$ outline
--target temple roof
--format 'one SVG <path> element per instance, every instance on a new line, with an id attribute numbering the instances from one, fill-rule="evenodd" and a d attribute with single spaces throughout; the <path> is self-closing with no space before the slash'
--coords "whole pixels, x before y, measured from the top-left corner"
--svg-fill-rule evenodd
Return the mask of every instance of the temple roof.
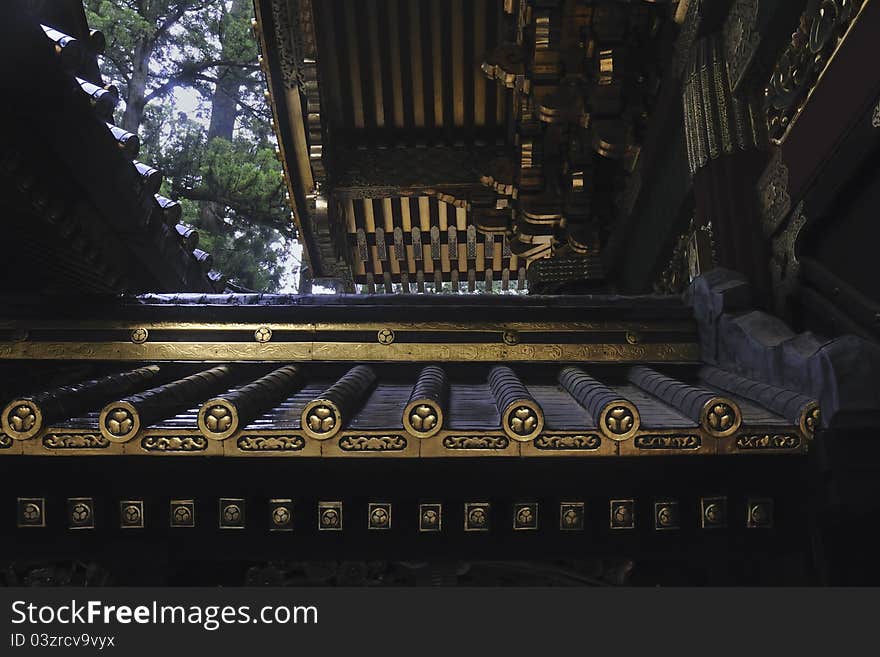
<path id="1" fill-rule="evenodd" d="M 119 99 L 117 88 L 101 79 L 96 60 L 104 46 L 102 33 L 88 29 L 81 1 L 33 4 L 30 10 L 3 17 L 16 56 L 6 81 L 17 90 L 17 103 L 3 105 L 2 118 L 8 129 L 2 135 L 2 181 L 10 242 L 20 246 L 9 251 L 5 260 L 4 288 L 10 290 L 75 291 L 79 293 L 161 290 L 223 291 L 226 279 L 211 270 L 212 256 L 198 249 L 198 232 L 180 223 L 181 211 L 179 204 L 158 194 L 162 172 L 138 160 L 139 138 L 113 124 L 113 109 Z"/>

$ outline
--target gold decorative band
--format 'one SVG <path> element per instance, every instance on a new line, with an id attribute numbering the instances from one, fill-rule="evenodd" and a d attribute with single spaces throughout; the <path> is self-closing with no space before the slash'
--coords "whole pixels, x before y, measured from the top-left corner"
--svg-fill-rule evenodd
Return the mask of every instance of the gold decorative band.
<path id="1" fill-rule="evenodd" d="M 206 362 L 253 361 L 313 361 L 397 362 L 408 361 L 461 362 L 467 361 L 484 362 L 526 361 L 545 362 L 607 362 L 630 363 L 659 362 L 695 362 L 699 360 L 699 346 L 694 343 L 641 343 L 637 344 L 595 343 L 581 344 L 559 343 L 550 344 L 432 343 L 404 342 L 397 340 L 391 344 L 348 342 L 283 342 L 274 340 L 268 343 L 248 342 L 237 343 L 215 342 L 148 342 L 141 344 L 126 342 L 34 342 L 0 343 L 0 360 L 111 360 L 144 361 L 193 360 Z"/>
<path id="2" fill-rule="evenodd" d="M 435 435 L 443 428 L 444 416 L 441 406 L 434 400 L 425 398 L 410 401 L 404 409 L 402 421 L 406 431 L 420 439 L 429 438 Z"/>

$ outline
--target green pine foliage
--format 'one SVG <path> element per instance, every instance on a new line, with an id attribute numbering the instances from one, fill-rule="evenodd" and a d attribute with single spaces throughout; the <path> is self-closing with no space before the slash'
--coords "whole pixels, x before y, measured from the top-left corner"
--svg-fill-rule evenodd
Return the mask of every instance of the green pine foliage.
<path id="1" fill-rule="evenodd" d="M 291 266 L 296 234 L 285 200 L 281 165 L 275 155 L 275 139 L 270 128 L 270 112 L 262 95 L 266 85 L 257 63 L 257 45 L 250 26 L 253 15 L 251 0 L 86 0 L 87 18 L 91 27 L 104 31 L 108 47 L 101 63 L 104 79 L 118 85 L 124 104 L 117 117 L 117 124 L 139 135 L 142 145 L 139 159 L 159 167 L 166 176 L 161 193 L 182 203 L 184 210 L 183 221 L 199 229 L 200 247 L 213 255 L 216 269 L 244 288 L 275 292 Z M 178 100 L 187 99 L 185 108 Z"/>

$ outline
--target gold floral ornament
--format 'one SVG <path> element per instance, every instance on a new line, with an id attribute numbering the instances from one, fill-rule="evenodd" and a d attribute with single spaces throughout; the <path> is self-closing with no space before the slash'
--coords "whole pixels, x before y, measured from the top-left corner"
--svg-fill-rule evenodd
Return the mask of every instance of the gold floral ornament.
<path id="1" fill-rule="evenodd" d="M 13 400 L 2 410 L 2 431 L 15 440 L 27 440 L 37 435 L 42 430 L 42 414 L 40 409 L 34 402 L 25 399 Z"/>
<path id="2" fill-rule="evenodd" d="M 148 339 L 149 335 L 148 329 L 141 327 L 132 330 L 130 334 L 130 341 L 136 344 L 141 344 L 145 343 Z"/>
<path id="3" fill-rule="evenodd" d="M 599 421 L 599 427 L 606 436 L 616 441 L 623 441 L 629 439 L 638 431 L 640 424 L 640 416 L 638 410 L 631 402 L 624 400 L 615 400 L 605 405 L 600 414 Z"/>
<path id="4" fill-rule="evenodd" d="M 701 415 L 701 425 L 709 434 L 716 438 L 721 438 L 731 436 L 740 428 L 742 420 L 740 410 L 734 402 L 720 397 L 715 397 L 705 402 Z"/>
<path id="5" fill-rule="evenodd" d="M 272 330 L 266 326 L 262 326 L 255 330 L 254 334 L 255 340 L 259 343 L 266 343 L 270 341 L 272 337 Z"/>
<path id="6" fill-rule="evenodd" d="M 519 400 L 509 405 L 502 418 L 502 428 L 507 436 L 514 440 L 522 442 L 527 442 L 535 439 L 543 429 L 544 425 L 543 412 L 537 404 L 529 400 Z"/>
<path id="7" fill-rule="evenodd" d="M 439 405 L 431 399 L 420 399 L 411 401 L 405 408 L 403 418 L 404 428 L 410 433 L 418 438 L 428 438 L 438 433 L 442 427 L 443 421 L 443 414 Z"/>
<path id="8" fill-rule="evenodd" d="M 197 422 L 200 431 L 208 438 L 215 440 L 225 440 L 234 434 L 238 429 L 238 415 L 237 410 L 233 404 L 223 398 L 215 398 L 204 403 L 199 411 Z"/>
<path id="9" fill-rule="evenodd" d="M 388 345 L 392 344 L 395 340 L 395 334 L 393 330 L 386 328 L 382 328 L 377 333 L 377 340 L 380 344 L 384 345 Z"/>
<path id="10" fill-rule="evenodd" d="M 121 401 L 110 404 L 103 409 L 99 417 L 99 428 L 103 437 L 112 442 L 123 443 L 132 439 L 140 429 L 140 420 L 137 410 L 128 402 Z"/>

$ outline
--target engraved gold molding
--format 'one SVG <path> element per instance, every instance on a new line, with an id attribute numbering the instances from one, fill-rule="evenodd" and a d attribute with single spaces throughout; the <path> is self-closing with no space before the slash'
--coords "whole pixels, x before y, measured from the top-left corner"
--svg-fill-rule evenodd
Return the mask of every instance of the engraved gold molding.
<path id="1" fill-rule="evenodd" d="M 566 361 L 639 363 L 650 362 L 696 362 L 699 358 L 699 346 L 694 343 L 639 344 L 635 345 L 606 343 L 584 344 L 529 344 L 509 345 L 477 343 L 407 343 L 399 341 L 389 345 L 373 343 L 275 342 L 267 344 L 247 343 L 233 343 L 149 342 L 143 345 L 119 342 L 97 343 L 61 342 L 0 343 L 0 359 L 35 360 L 118 360 L 141 361 L 192 360 L 207 362 L 254 361 L 345 361 L 378 362 L 386 361 L 489 362 L 519 361 L 548 362 Z"/>
<path id="2" fill-rule="evenodd" d="M 731 400 L 721 397 L 713 397 L 705 403 L 701 412 L 701 427 L 710 435 L 715 438 L 724 438 L 735 434 L 739 429 L 742 423 L 742 416 L 739 407 Z"/>
<path id="3" fill-rule="evenodd" d="M 225 399 L 215 398 L 206 402 L 201 406 L 197 418 L 197 425 L 204 436 L 213 440 L 224 440 L 230 437 L 238 430 L 239 420 L 238 411 L 234 404 Z"/>
<path id="4" fill-rule="evenodd" d="M 336 404 L 330 400 L 324 399 L 316 399 L 307 404 L 301 414 L 301 422 L 302 430 L 311 438 L 318 440 L 326 440 L 335 436 L 342 428 L 343 419 L 340 411 Z"/>
<path id="5" fill-rule="evenodd" d="M 407 446 L 407 441 L 405 437 L 401 435 L 370 436 L 353 434 L 343 435 L 338 442 L 340 449 L 345 452 L 389 452 L 403 451 Z"/>
<path id="6" fill-rule="evenodd" d="M 0 417 L 0 424 L 4 433 L 14 440 L 27 440 L 37 435 L 42 428 L 42 412 L 38 405 L 31 400 L 23 399 L 16 399 L 5 406 Z"/>
<path id="7" fill-rule="evenodd" d="M 293 434 L 287 435 L 254 435 L 246 434 L 239 437 L 236 442 L 237 448 L 244 452 L 296 452 L 304 450 L 306 446 L 306 440 L 301 436 Z"/>
<path id="8" fill-rule="evenodd" d="M 100 432 L 108 441 L 116 443 L 126 443 L 136 436 L 141 427 L 140 418 L 136 408 L 130 403 L 125 401 L 117 401 L 109 404 L 102 409 L 98 422 Z"/>
<path id="9" fill-rule="evenodd" d="M 645 434 L 637 436 L 634 441 L 634 445 L 637 449 L 642 450 L 683 451 L 695 451 L 700 450 L 702 443 L 701 435 L 682 433 L 680 434 Z"/>
<path id="10" fill-rule="evenodd" d="M 615 400 L 605 405 L 600 414 L 599 421 L 599 427 L 605 436 L 618 442 L 627 440 L 637 433 L 640 426 L 640 416 L 637 408 L 631 402 L 624 400 Z"/>
<path id="11" fill-rule="evenodd" d="M 764 90 L 767 122 L 772 142 L 778 145 L 784 143 L 807 106 L 846 40 L 857 24 L 871 0 L 855 3 L 851 0 L 825 0 L 810 4 L 796 26 L 789 45 L 779 58 Z M 853 15 L 853 4 L 860 4 L 857 14 Z"/>
<path id="12" fill-rule="evenodd" d="M 793 434 L 774 432 L 772 433 L 747 433 L 736 437 L 735 445 L 738 450 L 798 450 L 801 446 L 801 440 L 799 436 Z"/>
<path id="13" fill-rule="evenodd" d="M 558 435 L 549 435 L 545 434 L 540 436 L 533 442 L 536 449 L 541 450 L 555 451 L 562 450 L 598 450 L 602 443 L 601 437 L 596 434 Z"/>
<path id="14" fill-rule="evenodd" d="M 408 403 L 403 412 L 403 421 L 404 429 L 413 436 L 422 439 L 429 438 L 437 434 L 443 428 L 444 416 L 441 406 L 434 400 L 425 398 L 414 400 Z"/>
<path id="15" fill-rule="evenodd" d="M 521 442 L 526 442 L 534 440 L 544 428 L 544 416 L 543 411 L 537 403 L 527 399 L 518 399 L 507 406 L 502 413 L 501 422 L 501 428 L 509 438 Z"/>
<path id="16" fill-rule="evenodd" d="M 120 529 L 141 529 L 145 527 L 144 506 L 143 500 L 122 500 L 119 502 L 120 522 Z"/>
<path id="17" fill-rule="evenodd" d="M 147 434 L 140 439 L 140 449 L 147 453 L 168 454 L 199 454 L 208 450 L 209 442 L 206 438 L 197 433 L 189 433 L 178 432 L 172 435 Z"/>
<path id="18" fill-rule="evenodd" d="M 111 443 L 98 432 L 93 432 L 89 433 L 51 433 L 44 435 L 41 441 L 43 447 L 49 450 L 102 450 L 110 447 Z"/>

